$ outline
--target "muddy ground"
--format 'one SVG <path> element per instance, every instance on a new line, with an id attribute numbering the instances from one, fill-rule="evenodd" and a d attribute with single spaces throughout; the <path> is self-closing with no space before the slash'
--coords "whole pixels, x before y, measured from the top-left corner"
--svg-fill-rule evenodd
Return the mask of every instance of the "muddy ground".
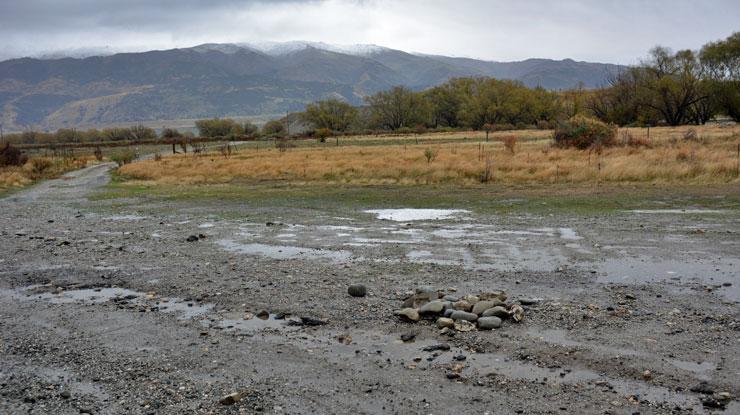
<path id="1" fill-rule="evenodd" d="M 61 414 L 308 413 L 489 414 L 595 414 L 740 413 L 740 319 L 740 211 L 686 206 L 603 215 L 483 215 L 459 206 L 457 212 L 383 211 L 336 207 L 324 210 L 253 205 L 237 201 L 136 199 L 91 201 L 87 198 L 107 182 L 109 164 L 81 171 L 0 199 L 0 413 Z M 512 302 L 527 299 L 522 323 L 506 321 L 500 330 L 440 334 L 432 320 L 406 324 L 393 315 L 407 295 L 419 286 L 431 286 L 455 296 L 504 289 Z M 367 297 L 349 297 L 347 287 L 355 282 L 367 285 Z M 219 399 L 237 391 L 240 401 L 226 406 Z M 424 351 L 444 342 L 451 350 Z M 268 320 L 250 316 L 264 310 L 270 313 Z M 402 342 L 401 335 L 416 335 L 412 341 Z"/>

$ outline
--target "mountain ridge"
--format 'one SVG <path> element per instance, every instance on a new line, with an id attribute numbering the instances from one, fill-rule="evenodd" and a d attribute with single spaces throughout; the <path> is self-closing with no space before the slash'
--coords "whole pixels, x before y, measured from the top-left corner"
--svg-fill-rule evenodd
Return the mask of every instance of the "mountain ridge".
<path id="1" fill-rule="evenodd" d="M 374 45 L 339 46 L 297 41 L 292 43 L 256 45 L 246 44 L 204 44 L 193 47 L 75 58 L 67 57 L 56 59 L 21 58 L 0 62 L 0 121 L 6 130 L 76 128 L 108 125 L 113 123 L 270 114 L 299 111 L 309 102 L 330 97 L 343 99 L 353 104 L 361 104 L 365 96 L 399 85 L 421 90 L 440 84 L 454 77 L 472 76 L 519 80 L 529 87 L 539 86 L 549 89 L 565 89 L 581 85 L 591 88 L 603 85 L 609 76 L 622 69 L 619 65 L 562 60 L 532 59 L 516 62 L 501 62 L 435 55 L 415 54 Z"/>

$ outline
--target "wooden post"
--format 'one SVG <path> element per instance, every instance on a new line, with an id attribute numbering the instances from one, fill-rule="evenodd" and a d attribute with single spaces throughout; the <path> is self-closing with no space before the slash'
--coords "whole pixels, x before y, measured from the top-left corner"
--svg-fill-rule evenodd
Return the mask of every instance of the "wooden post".
<path id="1" fill-rule="evenodd" d="M 736 162 L 736 176 L 740 176 L 740 145 L 739 143 L 737 147 Z"/>

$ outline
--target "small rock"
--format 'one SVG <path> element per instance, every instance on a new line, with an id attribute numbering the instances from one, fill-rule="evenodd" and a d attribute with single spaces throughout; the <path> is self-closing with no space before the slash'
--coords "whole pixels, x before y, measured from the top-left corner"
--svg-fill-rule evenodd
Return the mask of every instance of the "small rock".
<path id="1" fill-rule="evenodd" d="M 427 352 L 442 351 L 449 351 L 450 349 L 450 345 L 446 343 L 438 343 L 440 344 L 431 345 L 423 348 L 422 350 Z"/>
<path id="2" fill-rule="evenodd" d="M 464 300 L 473 305 L 480 301 L 480 298 L 477 296 L 471 295 L 467 295 L 463 297 L 463 301 Z"/>
<path id="3" fill-rule="evenodd" d="M 691 392 L 704 394 L 709 395 L 713 394 L 714 390 L 707 382 L 703 381 L 698 384 L 694 386 L 689 389 Z"/>
<path id="4" fill-rule="evenodd" d="M 415 293 L 417 294 L 436 293 L 436 290 L 431 286 L 420 286 L 415 289 Z"/>
<path id="5" fill-rule="evenodd" d="M 450 318 L 454 320 L 463 320 L 467 321 L 474 322 L 478 319 L 478 315 L 464 311 L 456 310 L 451 314 Z"/>
<path id="6" fill-rule="evenodd" d="M 444 311 L 443 315 L 444 317 L 449 318 L 455 310 L 452 308 L 448 308 Z"/>
<path id="7" fill-rule="evenodd" d="M 456 310 L 466 311 L 470 311 L 472 308 L 472 304 L 469 302 L 465 300 L 461 300 L 454 303 L 453 304 L 453 308 Z"/>
<path id="8" fill-rule="evenodd" d="M 522 321 L 524 317 L 524 311 L 522 307 L 518 305 L 513 305 L 510 310 L 510 314 L 514 320 L 517 323 Z"/>
<path id="9" fill-rule="evenodd" d="M 450 328 L 454 327 L 454 320 L 450 318 L 443 317 L 439 317 L 441 318 L 438 318 L 436 323 L 439 328 Z"/>
<path id="10" fill-rule="evenodd" d="M 424 315 L 435 315 L 441 313 L 445 307 L 445 303 L 439 300 L 435 300 L 425 304 L 419 309 L 419 314 Z"/>
<path id="11" fill-rule="evenodd" d="M 195 242 L 199 240 L 198 236 L 196 235 L 191 235 L 187 237 L 186 241 L 189 242 Z"/>
<path id="12" fill-rule="evenodd" d="M 479 330 L 480 329 L 485 330 L 497 329 L 501 327 L 502 321 L 499 317 L 492 316 L 490 317 L 482 317 L 477 320 Z"/>
<path id="13" fill-rule="evenodd" d="M 445 295 L 442 299 L 449 302 L 453 303 L 459 301 L 459 297 L 451 295 Z"/>
<path id="14" fill-rule="evenodd" d="M 326 321 L 318 319 L 312 317 L 308 317 L 304 316 L 305 317 L 300 317 L 301 323 L 305 326 L 315 326 L 326 325 L 327 323 Z"/>
<path id="15" fill-rule="evenodd" d="M 482 317 L 492 317 L 492 316 L 500 318 L 500 319 L 504 319 L 509 317 L 509 313 L 504 307 L 500 306 L 496 306 L 486 310 L 482 313 Z"/>
<path id="16" fill-rule="evenodd" d="M 446 376 L 448 380 L 449 379 L 452 380 L 460 378 L 460 374 L 459 373 L 451 372 L 447 372 Z"/>
<path id="17" fill-rule="evenodd" d="M 490 301 L 497 300 L 501 302 L 505 302 L 507 298 L 507 295 L 505 291 L 494 291 L 490 292 L 482 293 L 478 296 L 482 300 L 488 300 Z"/>
<path id="18" fill-rule="evenodd" d="M 366 287 L 364 285 L 360 284 L 356 284 L 354 285 L 350 285 L 348 288 L 348 294 L 353 297 L 365 297 L 367 293 Z"/>
<path id="19" fill-rule="evenodd" d="M 466 356 L 461 354 L 454 357 L 454 360 L 459 361 L 464 361 L 468 358 Z"/>
<path id="20" fill-rule="evenodd" d="M 534 305 L 539 303 L 540 301 L 540 299 L 532 298 L 523 298 L 519 299 L 520 304 L 529 306 L 530 305 Z"/>
<path id="21" fill-rule="evenodd" d="M 405 308 L 396 312 L 396 315 L 400 316 L 403 319 L 409 321 L 414 322 L 418 321 L 420 317 L 418 311 L 412 308 Z"/>
<path id="22" fill-rule="evenodd" d="M 489 301 L 485 300 L 487 301 L 480 301 L 474 304 L 472 308 L 472 313 L 479 315 L 480 315 L 485 311 L 496 306 L 497 305 L 493 301 Z"/>
<path id="23" fill-rule="evenodd" d="M 69 391 L 65 390 L 61 392 L 60 392 L 59 396 L 64 399 L 69 399 L 71 397 L 71 393 Z"/>
<path id="24" fill-rule="evenodd" d="M 649 380 L 652 378 L 652 374 L 650 370 L 645 370 L 642 374 L 643 379 L 645 380 Z"/>
<path id="25" fill-rule="evenodd" d="M 222 397 L 219 401 L 222 405 L 232 405 L 238 402 L 242 399 L 242 394 L 239 392 L 234 392 L 232 393 Z"/>
<path id="26" fill-rule="evenodd" d="M 255 314 L 256 317 L 261 319 L 263 320 L 267 320 L 269 317 L 269 312 L 265 310 L 260 310 L 259 312 Z"/>
<path id="27" fill-rule="evenodd" d="M 416 334 L 411 333 L 401 334 L 401 340 L 404 342 L 410 342 L 414 340 L 416 336 Z"/>
<path id="28" fill-rule="evenodd" d="M 475 324 L 469 321 L 463 320 L 457 320 L 454 324 L 454 328 L 456 331 L 463 332 L 468 332 L 474 330 L 476 328 Z"/>

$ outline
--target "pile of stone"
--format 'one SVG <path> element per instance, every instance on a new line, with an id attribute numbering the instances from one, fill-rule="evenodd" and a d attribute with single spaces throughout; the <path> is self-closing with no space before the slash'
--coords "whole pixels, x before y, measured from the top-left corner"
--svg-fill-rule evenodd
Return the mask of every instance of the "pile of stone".
<path id="1" fill-rule="evenodd" d="M 404 321 L 416 322 L 422 319 L 435 319 L 438 327 L 443 330 L 470 331 L 475 329 L 482 330 L 500 329 L 504 320 L 510 319 L 515 322 L 521 322 L 524 317 L 524 310 L 519 304 L 507 301 L 507 295 L 505 291 L 483 292 L 477 295 L 471 295 L 459 296 L 443 293 L 431 287 L 421 287 L 416 289 L 414 294 L 405 299 L 402 308 L 395 313 Z"/>

